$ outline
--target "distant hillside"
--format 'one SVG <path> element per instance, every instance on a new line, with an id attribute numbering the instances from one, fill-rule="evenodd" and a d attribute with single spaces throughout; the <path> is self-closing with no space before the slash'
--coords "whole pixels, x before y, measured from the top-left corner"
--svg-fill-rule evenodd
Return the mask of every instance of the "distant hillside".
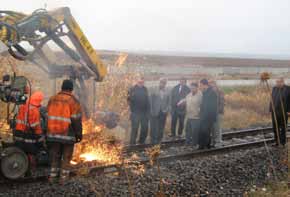
<path id="1" fill-rule="evenodd" d="M 290 67 L 290 60 L 263 59 L 247 58 L 220 57 L 201 57 L 195 56 L 197 57 L 185 56 L 174 56 L 162 55 L 150 54 L 130 53 L 129 51 L 129 55 L 126 61 L 127 64 L 135 64 L 139 65 L 141 64 L 150 65 L 169 66 L 173 65 L 186 66 L 198 65 L 209 66 L 224 66 L 247 67 L 271 67 L 269 66 L 278 67 Z M 111 62 L 115 61 L 117 59 L 119 52 L 113 51 L 98 51 L 98 52 L 104 60 Z"/>
<path id="2" fill-rule="evenodd" d="M 126 52 L 129 54 L 125 64 L 132 65 L 142 65 L 169 66 L 202 66 L 217 67 L 221 66 L 226 67 L 290 67 L 290 60 L 281 59 L 259 58 L 252 58 L 224 57 L 208 57 L 203 54 L 205 56 L 186 56 L 186 54 L 181 55 L 159 54 L 147 54 L 150 52 L 144 52 L 144 54 L 137 52 Z M 97 50 L 97 52 L 101 57 L 104 62 L 108 64 L 113 64 L 118 58 L 120 52 L 116 51 L 104 50 Z M 55 54 L 57 64 L 69 64 L 73 62 L 69 57 L 62 52 L 56 50 Z M 3 56 L 8 55 L 7 53 Z M 150 53 L 155 53 L 154 51 Z"/>

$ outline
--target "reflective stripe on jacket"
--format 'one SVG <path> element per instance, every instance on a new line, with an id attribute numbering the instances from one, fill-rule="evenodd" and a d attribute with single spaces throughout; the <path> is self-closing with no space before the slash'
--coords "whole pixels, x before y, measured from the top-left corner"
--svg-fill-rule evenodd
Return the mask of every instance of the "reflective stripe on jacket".
<path id="1" fill-rule="evenodd" d="M 23 133 L 22 131 L 16 130 L 14 133 L 13 139 L 16 141 L 24 142 L 27 143 L 32 144 L 36 143 L 40 143 L 44 141 L 45 137 L 44 135 L 39 135 L 31 133 Z"/>
<path id="2" fill-rule="evenodd" d="M 28 109 L 27 104 L 20 106 L 16 119 L 16 125 L 15 130 L 20 131 L 25 133 L 42 134 L 42 129 L 40 123 L 40 116 L 39 107 L 31 105 L 30 103 L 29 107 Z"/>
<path id="3" fill-rule="evenodd" d="M 47 108 L 48 116 L 48 125 L 47 136 L 48 140 L 55 141 L 66 141 L 75 142 L 75 134 L 82 132 L 81 128 L 73 128 L 74 123 L 77 122 L 81 124 L 81 118 L 82 116 L 80 103 L 78 101 L 70 92 L 65 92 L 63 91 L 50 98 Z"/>

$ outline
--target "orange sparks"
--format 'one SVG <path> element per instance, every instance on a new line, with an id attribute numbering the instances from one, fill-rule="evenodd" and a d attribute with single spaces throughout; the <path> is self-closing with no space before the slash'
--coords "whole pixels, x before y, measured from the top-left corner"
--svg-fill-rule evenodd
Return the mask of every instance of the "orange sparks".
<path id="1" fill-rule="evenodd" d="M 107 151 L 101 150 L 94 150 L 91 152 L 87 152 L 80 155 L 81 156 L 79 157 L 85 161 L 98 161 L 108 163 L 114 162 L 115 158 L 110 156 L 111 155 L 107 154 Z"/>
<path id="2" fill-rule="evenodd" d="M 102 125 L 98 125 L 94 127 L 94 130 L 97 132 L 101 132 L 103 130 L 104 126 Z"/>
<path id="3" fill-rule="evenodd" d="M 94 161 L 100 159 L 100 157 L 98 157 L 98 154 L 94 154 L 93 152 L 89 153 L 85 153 L 80 155 L 80 158 L 84 159 L 86 161 Z"/>
<path id="4" fill-rule="evenodd" d="M 70 164 L 75 165 L 77 165 L 77 162 L 76 162 L 72 160 L 71 159 Z"/>
<path id="5" fill-rule="evenodd" d="M 96 161 L 101 164 L 111 164 L 120 163 L 121 145 L 113 143 L 111 142 L 112 136 L 108 136 L 105 131 L 105 127 L 102 125 L 98 125 L 91 119 L 83 122 L 83 132 L 84 134 L 82 142 L 77 144 L 75 148 L 74 155 L 74 160 L 80 162 L 87 162 Z"/>

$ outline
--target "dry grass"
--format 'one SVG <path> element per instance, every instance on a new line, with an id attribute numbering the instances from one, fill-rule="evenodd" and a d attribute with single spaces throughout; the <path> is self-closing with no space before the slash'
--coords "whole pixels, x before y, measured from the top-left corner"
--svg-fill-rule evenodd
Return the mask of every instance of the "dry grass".
<path id="1" fill-rule="evenodd" d="M 271 183 L 262 188 L 257 188 L 251 190 L 253 191 L 248 192 L 243 196 L 247 197 L 286 197 L 290 196 L 290 192 L 288 188 L 287 183 L 283 182 L 279 182 L 277 183 Z"/>
<path id="2" fill-rule="evenodd" d="M 261 115 L 254 111 L 249 109 L 245 109 L 235 110 L 231 108 L 230 108 L 228 109 L 227 109 L 224 115 L 224 117 L 223 128 L 227 129 L 234 128 L 245 128 L 249 127 L 266 125 L 270 123 L 270 121 L 269 117 L 265 116 L 261 116 Z"/>
<path id="3" fill-rule="evenodd" d="M 250 109 L 256 111 L 258 114 L 267 115 L 269 111 L 269 100 L 270 96 L 268 92 L 267 93 L 264 89 L 260 89 L 256 88 L 257 89 L 248 88 L 250 89 L 246 92 L 245 90 L 241 91 L 238 88 L 237 91 L 231 93 L 225 96 L 226 102 L 226 107 L 229 107 L 233 109 Z"/>
<path id="4" fill-rule="evenodd" d="M 224 117 L 223 128 L 242 128 L 260 125 L 265 125 L 271 122 L 270 118 L 269 109 L 269 100 L 270 96 L 268 92 L 264 88 L 260 87 L 253 88 L 251 87 L 240 87 L 233 91 L 226 93 L 225 98 L 226 104 Z"/>

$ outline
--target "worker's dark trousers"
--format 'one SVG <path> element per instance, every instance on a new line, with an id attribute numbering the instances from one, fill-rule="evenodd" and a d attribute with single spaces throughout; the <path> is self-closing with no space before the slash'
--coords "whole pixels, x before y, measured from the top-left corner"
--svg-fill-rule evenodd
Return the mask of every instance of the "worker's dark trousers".
<path id="1" fill-rule="evenodd" d="M 199 139 L 199 148 L 202 149 L 206 148 L 210 148 L 210 141 L 211 143 L 210 135 L 212 131 L 214 124 L 214 122 L 211 122 L 201 121 L 200 126 Z"/>
<path id="2" fill-rule="evenodd" d="M 131 118 L 130 116 L 131 122 L 131 131 L 130 144 L 136 144 L 136 140 L 138 133 L 139 128 L 141 125 L 141 130 L 139 140 L 138 142 L 141 144 L 144 144 L 146 140 L 148 133 L 148 129 L 149 117 L 147 113 L 137 113 L 133 112 L 132 114 L 131 112 Z"/>
<path id="3" fill-rule="evenodd" d="M 175 111 L 172 112 L 171 129 L 171 134 L 172 136 L 176 136 L 176 131 L 177 121 L 179 122 L 178 133 L 179 136 L 182 135 L 184 126 L 185 117 L 185 113 L 179 113 Z"/>
<path id="4" fill-rule="evenodd" d="M 167 113 L 164 113 L 160 111 L 158 115 L 156 116 L 151 116 L 150 121 L 150 133 L 151 143 L 153 144 L 157 144 L 161 142 L 163 137 L 165 125 L 166 121 Z"/>
<path id="5" fill-rule="evenodd" d="M 29 132 L 29 133 L 17 130 L 13 132 L 14 139 L 15 141 L 15 145 L 19 148 L 25 152 L 29 154 L 36 155 L 39 151 L 44 149 L 43 145 L 43 141 L 37 142 L 33 142 L 32 144 L 32 141 L 39 141 L 41 137 L 41 135 L 34 134 L 33 131 Z M 27 141 L 29 142 L 24 142 Z"/>
<path id="6" fill-rule="evenodd" d="M 51 178 L 55 178 L 59 177 L 63 179 L 65 179 L 69 177 L 70 167 L 70 162 L 72 158 L 74 146 L 74 144 L 65 144 L 57 142 L 50 142 L 49 145 L 49 150 L 51 165 L 51 169 L 50 176 Z"/>
<path id="7" fill-rule="evenodd" d="M 283 116 L 281 115 L 282 117 L 279 116 L 279 114 L 277 114 L 278 132 L 279 134 L 280 144 L 285 145 L 286 143 L 286 135 L 288 122 L 288 118 L 286 114 L 285 116 L 286 122 L 286 130 L 285 128 L 285 124 Z M 278 144 L 278 139 L 277 135 L 275 119 L 274 120 L 274 116 L 272 113 L 272 123 L 273 127 L 274 137 L 276 144 Z"/>

